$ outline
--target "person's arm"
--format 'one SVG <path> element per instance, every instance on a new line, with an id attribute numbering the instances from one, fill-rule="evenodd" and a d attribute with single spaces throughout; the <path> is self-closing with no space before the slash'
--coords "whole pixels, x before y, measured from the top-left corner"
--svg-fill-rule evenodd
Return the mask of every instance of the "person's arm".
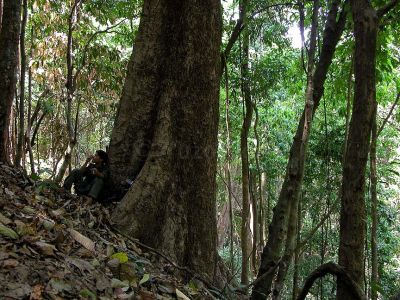
<path id="1" fill-rule="evenodd" d="M 88 165 L 91 161 L 93 157 L 94 156 L 91 156 L 87 157 L 87 158 L 85 162 L 81 167 L 81 169 L 80 167 L 81 171 L 84 171 L 87 167 Z"/>
<path id="2" fill-rule="evenodd" d="M 106 179 L 107 178 L 109 173 L 108 169 L 104 169 L 103 171 L 99 171 L 97 168 L 93 168 L 92 170 L 92 174 L 96 176 L 97 177 L 104 179 Z"/>

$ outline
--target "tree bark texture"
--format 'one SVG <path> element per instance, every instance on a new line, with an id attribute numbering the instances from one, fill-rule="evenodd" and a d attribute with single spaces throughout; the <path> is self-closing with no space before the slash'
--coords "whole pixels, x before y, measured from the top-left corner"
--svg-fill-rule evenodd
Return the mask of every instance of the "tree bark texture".
<path id="1" fill-rule="evenodd" d="M 273 215 L 269 230 L 268 240 L 266 245 L 263 250 L 258 277 L 264 277 L 254 287 L 252 295 L 252 299 L 264 299 L 271 291 L 271 287 L 275 272 L 270 272 L 269 276 L 263 276 L 262 274 L 275 267 L 282 254 L 282 249 L 285 243 L 287 232 L 287 225 L 289 214 L 291 204 L 298 202 L 300 190 L 303 181 L 304 165 L 309 132 L 311 124 L 312 117 L 318 107 L 324 91 L 324 84 L 330 64 L 331 64 L 335 49 L 343 31 L 346 19 L 346 13 L 343 9 L 338 18 L 338 13 L 340 1 L 333 1 L 326 21 L 321 52 L 313 77 L 312 104 L 313 106 L 310 120 L 307 104 L 300 119 L 290 152 L 286 172 L 285 179 L 278 200 L 277 204 L 273 211 Z"/>
<path id="2" fill-rule="evenodd" d="M 18 138 L 15 164 L 18 166 L 21 166 L 21 160 L 24 160 L 23 155 L 25 159 L 25 113 L 25 85 L 26 63 L 25 40 L 26 27 L 28 15 L 27 0 L 23 0 L 23 15 L 21 27 L 20 40 L 20 56 L 21 60 L 20 69 L 20 77 L 19 82 L 20 88 L 19 117 Z M 25 165 L 22 163 L 23 167 Z"/>
<path id="3" fill-rule="evenodd" d="M 230 122 L 230 110 L 229 87 L 229 82 L 228 69 L 225 63 L 225 81 L 226 103 L 225 107 L 226 129 L 226 141 L 227 145 L 226 163 L 225 170 L 227 182 L 228 201 L 229 209 L 229 233 L 230 255 L 230 267 L 232 271 L 234 268 L 234 248 L 233 244 L 234 228 L 234 221 L 232 191 L 231 168 L 232 155 L 231 146 L 231 140 L 230 133 L 231 129 Z"/>
<path id="4" fill-rule="evenodd" d="M 259 120 L 257 106 L 258 105 L 254 104 L 255 120 L 254 127 L 253 127 L 256 140 L 256 144 L 255 157 L 257 171 L 256 172 L 256 178 L 255 189 L 257 192 L 257 184 L 258 186 L 258 194 L 256 193 L 258 201 L 255 202 L 259 204 L 257 204 L 255 214 L 257 217 L 255 234 L 257 234 L 253 248 L 256 258 L 256 263 L 257 269 L 259 264 L 259 254 L 261 253 L 264 246 L 264 227 L 265 217 L 264 204 L 265 182 L 265 175 L 261 170 L 259 158 L 260 154 L 260 138 L 258 132 L 258 124 Z M 264 175 L 264 182 L 263 179 L 263 173 Z M 255 274 L 258 272 L 256 270 Z"/>
<path id="5" fill-rule="evenodd" d="M 16 74 L 18 62 L 18 49 L 20 26 L 21 20 L 20 22 L 21 2 L 18 0 L 4 0 L 3 6 L 2 29 L 0 33 L 0 161 L 10 163 L 9 158 L 7 145 L 8 143 L 8 134 L 10 119 L 11 109 L 16 88 L 16 84 L 17 78 Z"/>
<path id="6" fill-rule="evenodd" d="M 31 175 L 36 174 L 35 169 L 35 165 L 32 146 L 31 141 L 32 116 L 32 72 L 31 67 L 29 67 L 28 74 L 28 115 L 27 126 L 25 134 L 25 142 L 26 148 L 29 154 L 30 165 Z M 32 45 L 31 48 L 30 59 L 32 59 Z M 31 34 L 34 31 L 32 30 Z M 33 36 L 33 34 L 30 35 Z"/>
<path id="7" fill-rule="evenodd" d="M 296 247 L 294 253 L 294 262 L 293 281 L 292 296 L 292 300 L 296 300 L 298 292 L 299 272 L 299 264 L 301 260 L 300 254 L 300 250 L 298 247 L 299 243 L 300 245 L 301 237 L 302 217 L 301 201 L 299 201 L 298 206 L 297 218 L 296 237 Z"/>
<path id="8" fill-rule="evenodd" d="M 278 273 L 274 285 L 273 294 L 272 299 L 277 300 L 282 299 L 281 291 L 282 291 L 287 273 L 292 259 L 293 254 L 295 254 L 296 240 L 297 234 L 298 208 L 299 202 L 297 202 L 296 205 L 291 205 L 290 210 L 288 226 L 287 232 L 287 236 L 284 255 L 282 256 L 282 261 L 278 269 Z"/>
<path id="9" fill-rule="evenodd" d="M 377 156 L 376 152 L 377 142 L 377 126 L 376 121 L 377 113 L 376 111 L 373 118 L 372 131 L 371 143 L 370 156 L 370 171 L 371 185 L 370 189 L 371 197 L 371 216 L 372 220 L 371 233 L 371 300 L 377 300 L 378 292 L 378 262 L 377 249 L 378 251 L 377 242 L 377 228 L 378 222 L 377 201 Z"/>
<path id="10" fill-rule="evenodd" d="M 350 118 L 352 100 L 352 90 L 354 85 L 352 81 L 353 74 L 354 70 L 354 54 L 352 54 L 351 60 L 351 64 L 348 78 L 347 83 L 346 107 L 345 122 L 345 136 L 343 148 L 343 152 L 342 165 L 344 164 L 344 160 L 346 153 L 348 137 L 349 128 Z"/>
<path id="11" fill-rule="evenodd" d="M 372 7 L 370 2 L 366 0 L 350 0 L 354 23 L 355 45 L 354 67 L 355 81 L 355 86 L 352 117 L 350 122 L 347 146 L 344 162 L 341 195 L 340 239 L 339 250 L 339 265 L 345 268 L 358 286 L 363 286 L 364 274 L 364 253 L 365 231 L 365 173 L 368 156 L 373 117 L 376 111 L 375 68 L 376 44 L 378 24 L 377 12 Z M 337 288 L 337 300 L 354 299 L 341 279 L 338 279 Z"/>
<path id="12" fill-rule="evenodd" d="M 249 283 L 248 276 L 249 278 L 249 265 L 251 250 L 250 225 L 250 186 L 249 169 L 248 146 L 247 142 L 251 124 L 253 107 L 252 108 L 251 98 L 249 72 L 249 36 L 248 27 L 245 27 L 243 37 L 243 56 L 241 69 L 243 102 L 245 102 L 245 112 L 242 126 L 240 139 L 241 143 L 242 182 L 242 211 L 241 234 L 242 263 L 241 278 L 241 284 L 246 285 Z"/>
<path id="13" fill-rule="evenodd" d="M 194 1 L 145 0 L 137 38 L 131 59 L 114 129 L 111 136 L 110 151 L 111 167 L 115 183 L 122 179 L 136 177 L 135 182 L 113 213 L 113 220 L 121 231 L 167 253 L 178 263 L 212 276 L 216 260 L 216 235 L 215 178 L 217 158 L 218 105 L 220 74 L 221 13 L 219 0 Z"/>

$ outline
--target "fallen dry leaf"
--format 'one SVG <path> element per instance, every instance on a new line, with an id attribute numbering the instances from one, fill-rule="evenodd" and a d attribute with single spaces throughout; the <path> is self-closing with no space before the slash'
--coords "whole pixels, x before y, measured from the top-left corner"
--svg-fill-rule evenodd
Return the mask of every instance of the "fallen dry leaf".
<path id="1" fill-rule="evenodd" d="M 90 251 L 95 252 L 95 244 L 92 240 L 75 230 L 70 228 L 68 230 L 71 235 L 73 239 L 82 245 L 87 249 Z"/>
<path id="2" fill-rule="evenodd" d="M 4 223 L 2 224 L 7 225 L 11 223 L 12 223 L 12 221 L 1 213 L 0 214 L 0 223 Z"/>
<path id="3" fill-rule="evenodd" d="M 11 197 L 14 197 L 15 195 L 13 192 L 6 188 L 4 190 L 6 194 L 7 195 Z"/>
<path id="4" fill-rule="evenodd" d="M 50 215 L 56 218 L 61 216 L 65 214 L 66 212 L 64 208 L 60 208 L 56 210 L 51 210 L 50 213 Z"/>
<path id="5" fill-rule="evenodd" d="M 94 270 L 94 268 L 91 264 L 91 263 L 85 260 L 77 258 L 73 258 L 69 257 L 65 260 L 76 267 L 83 273 L 85 272 L 83 271 L 87 271 L 89 272 Z"/>
<path id="6" fill-rule="evenodd" d="M 35 242 L 34 244 L 41 254 L 49 256 L 55 256 L 54 250 L 55 252 L 56 250 L 55 246 L 44 242 Z"/>
<path id="7" fill-rule="evenodd" d="M 16 268 L 14 267 L 18 266 L 19 262 L 15 259 L 7 259 L 3 261 L 2 266 L 2 267 L 6 269 L 9 268 Z"/>
<path id="8" fill-rule="evenodd" d="M 5 292 L 0 294 L 0 297 L 7 297 L 11 299 L 23 299 L 28 296 L 31 292 L 31 288 L 28 284 L 24 283 L 8 283 L 7 285 L 8 291 Z"/>
<path id="9" fill-rule="evenodd" d="M 156 299 L 156 298 L 152 292 L 144 291 L 145 290 L 141 290 L 139 291 L 139 295 L 141 298 L 139 299 L 144 300 L 152 300 Z"/>
<path id="10" fill-rule="evenodd" d="M 42 298 L 42 293 L 44 289 L 44 286 L 41 284 L 36 284 L 32 289 L 32 291 L 29 299 L 32 300 L 41 300 Z"/>
<path id="11" fill-rule="evenodd" d="M 17 233 L 21 236 L 30 235 L 34 235 L 35 233 L 35 228 L 32 226 L 28 225 L 21 221 L 17 220 L 14 222 L 16 225 L 16 229 Z"/>
<path id="12" fill-rule="evenodd" d="M 9 253 L 0 251 L 0 260 L 2 260 L 6 259 L 10 256 Z"/>
<path id="13" fill-rule="evenodd" d="M 177 299 L 182 300 L 190 300 L 190 298 L 189 298 L 178 289 L 176 287 L 176 291 L 175 289 L 176 293 Z"/>
<path id="14" fill-rule="evenodd" d="M 14 239 L 18 239 L 18 235 L 15 231 L 8 227 L 3 225 L 4 224 L 0 224 L 0 234 L 9 238 Z"/>

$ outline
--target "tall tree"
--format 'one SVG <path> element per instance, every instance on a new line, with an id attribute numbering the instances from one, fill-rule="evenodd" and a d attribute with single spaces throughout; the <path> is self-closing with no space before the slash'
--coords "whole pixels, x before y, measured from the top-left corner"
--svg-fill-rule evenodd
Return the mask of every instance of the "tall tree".
<path id="1" fill-rule="evenodd" d="M 376 122 L 377 116 L 377 112 L 376 110 L 373 118 L 370 156 L 370 175 L 371 211 L 371 216 L 372 220 L 371 229 L 371 300 L 377 300 L 378 268 L 377 245 L 377 226 L 378 222 L 377 203 L 377 161 L 376 163 L 377 156 L 376 152 L 377 142 L 377 126 Z"/>
<path id="2" fill-rule="evenodd" d="M 216 260 L 215 184 L 218 118 L 218 102 L 220 73 L 221 13 L 220 4 L 218 0 L 186 1 L 145 0 L 136 41 L 110 142 L 111 169 L 115 182 L 128 178 L 135 178 L 133 185 L 115 210 L 113 219 L 117 227 L 125 233 L 138 238 L 149 245 L 165 251 L 177 262 L 188 266 L 197 271 L 212 275 Z"/>
<path id="3" fill-rule="evenodd" d="M 252 105 L 249 74 L 249 27 L 245 26 L 243 33 L 243 53 L 241 69 L 242 85 L 242 92 L 243 100 L 245 104 L 245 108 L 240 138 L 241 152 L 242 174 L 242 212 L 241 235 L 242 263 L 241 282 L 244 286 L 248 284 L 250 250 L 251 240 L 249 235 L 250 231 L 250 182 L 249 178 L 250 174 L 249 170 L 248 137 L 251 124 L 253 108 Z M 240 8 L 244 18 L 243 24 L 246 24 L 247 14 L 246 12 L 247 8 L 247 2 L 243 1 Z"/>
<path id="4" fill-rule="evenodd" d="M 81 0 L 74 0 L 69 16 L 68 23 L 67 47 L 66 56 L 67 73 L 65 86 L 66 88 L 66 122 L 68 141 L 68 145 L 64 154 L 64 160 L 55 177 L 55 181 L 58 183 L 62 180 L 67 168 L 71 161 L 72 152 L 76 144 L 77 140 L 77 121 L 78 117 L 79 109 L 77 109 L 76 116 L 75 125 L 73 121 L 72 104 L 75 95 L 76 87 L 76 82 L 79 72 L 74 72 L 74 68 L 73 53 L 74 47 L 73 32 L 76 26 L 78 15 L 78 10 Z"/>
<path id="5" fill-rule="evenodd" d="M 272 282 L 276 274 L 275 270 L 282 255 L 282 250 L 286 242 L 287 234 L 288 219 L 290 214 L 291 206 L 297 207 L 301 185 L 303 181 L 304 165 L 309 134 L 312 122 L 312 118 L 319 105 L 324 89 L 324 85 L 328 70 L 331 63 L 336 46 L 344 29 L 346 17 L 345 9 L 339 14 L 340 1 L 334 0 L 329 11 L 325 26 L 322 47 L 319 59 L 314 72 L 308 75 L 314 77 L 308 79 L 308 84 L 313 83 L 306 89 L 306 98 L 312 92 L 312 99 L 307 99 L 306 104 L 299 122 L 294 140 L 291 148 L 284 181 L 282 187 L 269 229 L 269 234 L 267 243 L 263 250 L 261 264 L 258 275 L 258 280 L 254 287 L 252 295 L 252 299 L 263 299 L 270 294 Z"/>
<path id="6" fill-rule="evenodd" d="M 20 69 L 20 77 L 19 81 L 20 85 L 19 115 L 19 119 L 18 138 L 15 163 L 19 167 L 21 164 L 21 158 L 24 162 L 23 156 L 25 153 L 25 138 L 24 126 L 25 118 L 25 85 L 26 63 L 25 38 L 26 26 L 27 22 L 28 14 L 27 0 L 23 0 L 23 14 L 21 27 L 20 40 L 20 56 L 21 60 Z"/>
<path id="7" fill-rule="evenodd" d="M 225 108 L 226 130 L 226 152 L 227 150 L 226 157 L 225 172 L 227 180 L 228 205 L 229 207 L 229 222 L 230 220 L 229 229 L 230 255 L 230 268 L 234 270 L 234 250 L 233 243 L 234 225 L 233 208 L 232 189 L 231 170 L 232 158 L 231 139 L 230 130 L 231 132 L 230 111 L 229 84 L 228 68 L 225 61 L 225 87 L 226 97 Z"/>
<path id="8" fill-rule="evenodd" d="M 364 275 L 365 216 L 365 170 L 369 152 L 371 132 L 374 115 L 376 111 L 376 84 L 375 73 L 376 47 L 379 19 L 397 4 L 398 0 L 394 0 L 384 7 L 378 10 L 374 9 L 368 0 L 350 0 L 354 24 L 355 45 L 354 64 L 355 86 L 352 117 L 350 122 L 348 140 L 345 153 L 341 193 L 340 239 L 339 250 L 339 264 L 349 272 L 351 277 L 359 287 L 363 287 Z M 338 278 L 337 291 L 337 300 L 353 299 L 353 296 L 346 287 L 346 283 Z"/>
<path id="9" fill-rule="evenodd" d="M 11 109 L 16 87 L 16 74 L 18 62 L 18 49 L 20 26 L 21 21 L 20 17 L 21 9 L 21 2 L 18 0 L 4 0 L 3 6 L 2 25 L 2 29 L 0 33 L 0 161 L 9 162 L 8 151 L 8 134 Z"/>
<path id="10" fill-rule="evenodd" d="M 373 120 L 371 137 L 370 162 L 370 184 L 371 206 L 371 289 L 370 287 L 371 300 L 378 300 L 378 286 L 379 282 L 378 261 L 378 225 L 379 221 L 378 210 L 378 201 L 377 184 L 378 180 L 377 173 L 377 144 L 378 138 L 392 114 L 396 106 L 400 99 L 400 93 L 398 93 L 396 99 L 391 108 L 388 114 L 379 129 L 379 131 L 377 127 L 377 111 L 375 112 Z"/>

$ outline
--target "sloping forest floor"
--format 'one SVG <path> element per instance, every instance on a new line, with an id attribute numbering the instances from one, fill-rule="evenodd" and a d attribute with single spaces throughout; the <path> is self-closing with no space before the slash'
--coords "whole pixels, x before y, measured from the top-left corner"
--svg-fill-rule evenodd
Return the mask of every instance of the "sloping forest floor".
<path id="1" fill-rule="evenodd" d="M 80 197 L 60 191 L 54 184 L 43 182 L 33 182 L 22 171 L 0 163 L 0 299 L 166 299 L 212 299 L 225 298 L 216 290 L 187 270 L 177 267 L 160 253 L 120 234 L 110 225 L 110 212 L 113 206 L 105 207 L 98 203 L 87 205 Z"/>

